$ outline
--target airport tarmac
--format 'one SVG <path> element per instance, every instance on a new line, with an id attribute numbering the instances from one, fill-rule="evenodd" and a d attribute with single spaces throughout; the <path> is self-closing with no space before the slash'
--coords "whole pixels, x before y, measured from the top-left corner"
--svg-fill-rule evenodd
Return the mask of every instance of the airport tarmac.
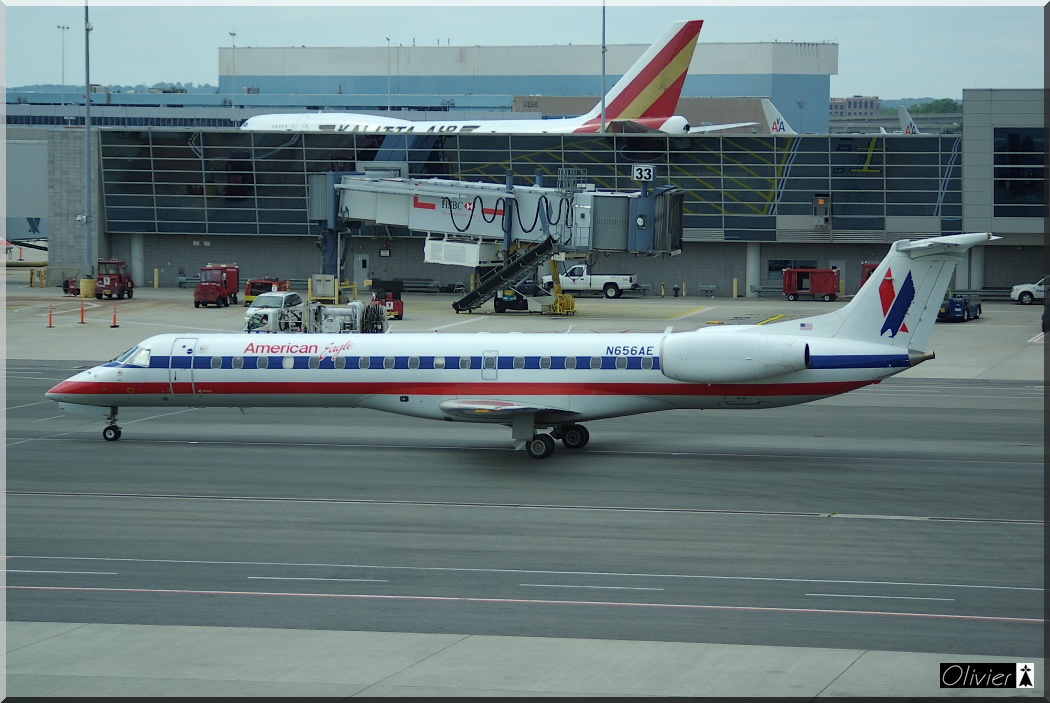
<path id="1" fill-rule="evenodd" d="M 7 694 L 15 696 L 192 696 L 201 695 L 390 696 L 394 695 L 591 696 L 642 695 L 847 697 L 868 696 L 934 698 L 945 694 L 932 674 L 943 661 L 960 661 L 960 655 L 845 648 L 784 647 L 690 642 L 495 636 L 461 632 L 421 633 L 36 621 L 7 622 Z M 194 309 L 191 289 L 140 289 L 133 300 L 110 302 L 63 297 L 60 288 L 29 288 L 17 272 L 6 280 L 6 356 L 8 367 L 17 361 L 61 360 L 88 363 L 110 359 L 151 334 L 176 331 L 238 331 L 243 321 L 243 307 Z M 391 324 L 392 331 L 559 332 L 688 330 L 712 324 L 746 324 L 811 315 L 841 304 L 765 298 L 740 300 L 660 297 L 578 298 L 576 315 L 564 317 L 492 312 L 491 304 L 472 314 L 454 314 L 451 295 L 405 295 L 406 318 Z M 1043 386 L 1045 346 L 1038 326 L 1042 307 L 987 302 L 981 320 L 936 326 L 930 346 L 938 356 L 899 377 L 1016 383 Z M 1001 692 L 1044 697 L 1043 660 L 1037 657 L 1034 690 Z M 952 689 L 952 695 L 990 696 L 998 691 Z M 1016 662 L 1018 657 L 970 657 L 982 662 Z"/>

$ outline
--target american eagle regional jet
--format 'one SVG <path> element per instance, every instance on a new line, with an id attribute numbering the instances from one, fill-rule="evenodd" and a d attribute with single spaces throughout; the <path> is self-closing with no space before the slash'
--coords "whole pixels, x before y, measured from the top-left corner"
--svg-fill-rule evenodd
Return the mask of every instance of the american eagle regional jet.
<path id="1" fill-rule="evenodd" d="M 579 450 L 589 442 L 585 421 L 673 409 L 751 410 L 801 404 L 863 388 L 935 357 L 925 350 L 953 270 L 969 248 L 998 238 L 984 232 L 897 241 L 850 303 L 830 313 L 772 324 L 710 327 L 688 332 L 597 334 L 452 334 L 438 333 L 338 334 L 165 334 L 151 337 L 111 361 L 72 376 L 45 393 L 63 409 L 105 415 L 104 439 L 119 440 L 118 407 L 324 407 L 367 408 L 434 420 L 501 424 L 510 427 L 514 445 L 536 459 L 551 456 L 557 438 L 569 449 Z"/>
<path id="2" fill-rule="evenodd" d="M 691 127 L 685 118 L 674 114 L 678 104 L 703 20 L 676 21 L 638 60 L 606 95 L 606 132 L 660 132 L 672 134 L 707 133 L 738 127 L 754 126 L 755 121 Z M 250 131 L 381 133 L 449 133 L 542 134 L 595 133 L 601 131 L 601 102 L 585 115 L 569 118 L 522 120 L 463 120 L 417 121 L 361 114 L 336 112 L 270 114 L 250 117 L 239 128 Z"/>

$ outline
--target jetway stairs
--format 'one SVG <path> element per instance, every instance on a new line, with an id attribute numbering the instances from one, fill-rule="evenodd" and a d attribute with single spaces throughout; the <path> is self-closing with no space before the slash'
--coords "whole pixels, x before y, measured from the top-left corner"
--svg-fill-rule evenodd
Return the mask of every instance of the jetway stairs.
<path id="1" fill-rule="evenodd" d="M 457 313 L 465 311 L 470 312 L 480 307 L 506 287 L 518 281 L 525 272 L 538 266 L 551 257 L 554 252 L 555 240 L 549 235 L 546 240 L 532 248 L 520 249 L 509 257 L 501 266 L 492 269 L 481 278 L 476 286 L 460 299 L 451 303 Z"/>

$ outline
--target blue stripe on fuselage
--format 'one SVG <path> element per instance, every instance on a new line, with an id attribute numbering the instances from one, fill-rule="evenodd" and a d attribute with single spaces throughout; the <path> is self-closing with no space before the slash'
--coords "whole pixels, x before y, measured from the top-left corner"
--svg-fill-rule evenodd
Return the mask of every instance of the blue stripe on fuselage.
<path id="1" fill-rule="evenodd" d="M 867 368 L 905 368 L 910 366 L 910 361 L 907 354 L 882 354 L 878 355 L 850 355 L 810 356 L 808 369 L 844 369 Z"/>

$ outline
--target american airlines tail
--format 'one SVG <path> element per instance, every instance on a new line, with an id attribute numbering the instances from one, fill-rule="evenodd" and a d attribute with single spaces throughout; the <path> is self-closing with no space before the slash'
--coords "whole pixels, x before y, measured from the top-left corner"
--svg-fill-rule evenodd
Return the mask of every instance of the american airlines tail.
<path id="1" fill-rule="evenodd" d="M 797 133 L 787 122 L 780 112 L 768 98 L 762 98 L 761 100 L 766 126 L 772 134 L 788 134 L 793 135 Z"/>
<path id="2" fill-rule="evenodd" d="M 921 134 L 913 120 L 907 108 L 903 105 L 898 105 L 897 110 L 902 133 L 910 135 L 917 134 Z"/>
<path id="3" fill-rule="evenodd" d="M 939 308 L 957 264 L 964 260 L 970 248 L 1000 238 L 987 233 L 967 233 L 916 240 L 900 240 L 894 243 L 884 259 L 849 303 L 838 310 L 827 314 L 768 326 L 778 332 L 853 341 L 920 351 L 925 349 L 934 328 Z"/>

